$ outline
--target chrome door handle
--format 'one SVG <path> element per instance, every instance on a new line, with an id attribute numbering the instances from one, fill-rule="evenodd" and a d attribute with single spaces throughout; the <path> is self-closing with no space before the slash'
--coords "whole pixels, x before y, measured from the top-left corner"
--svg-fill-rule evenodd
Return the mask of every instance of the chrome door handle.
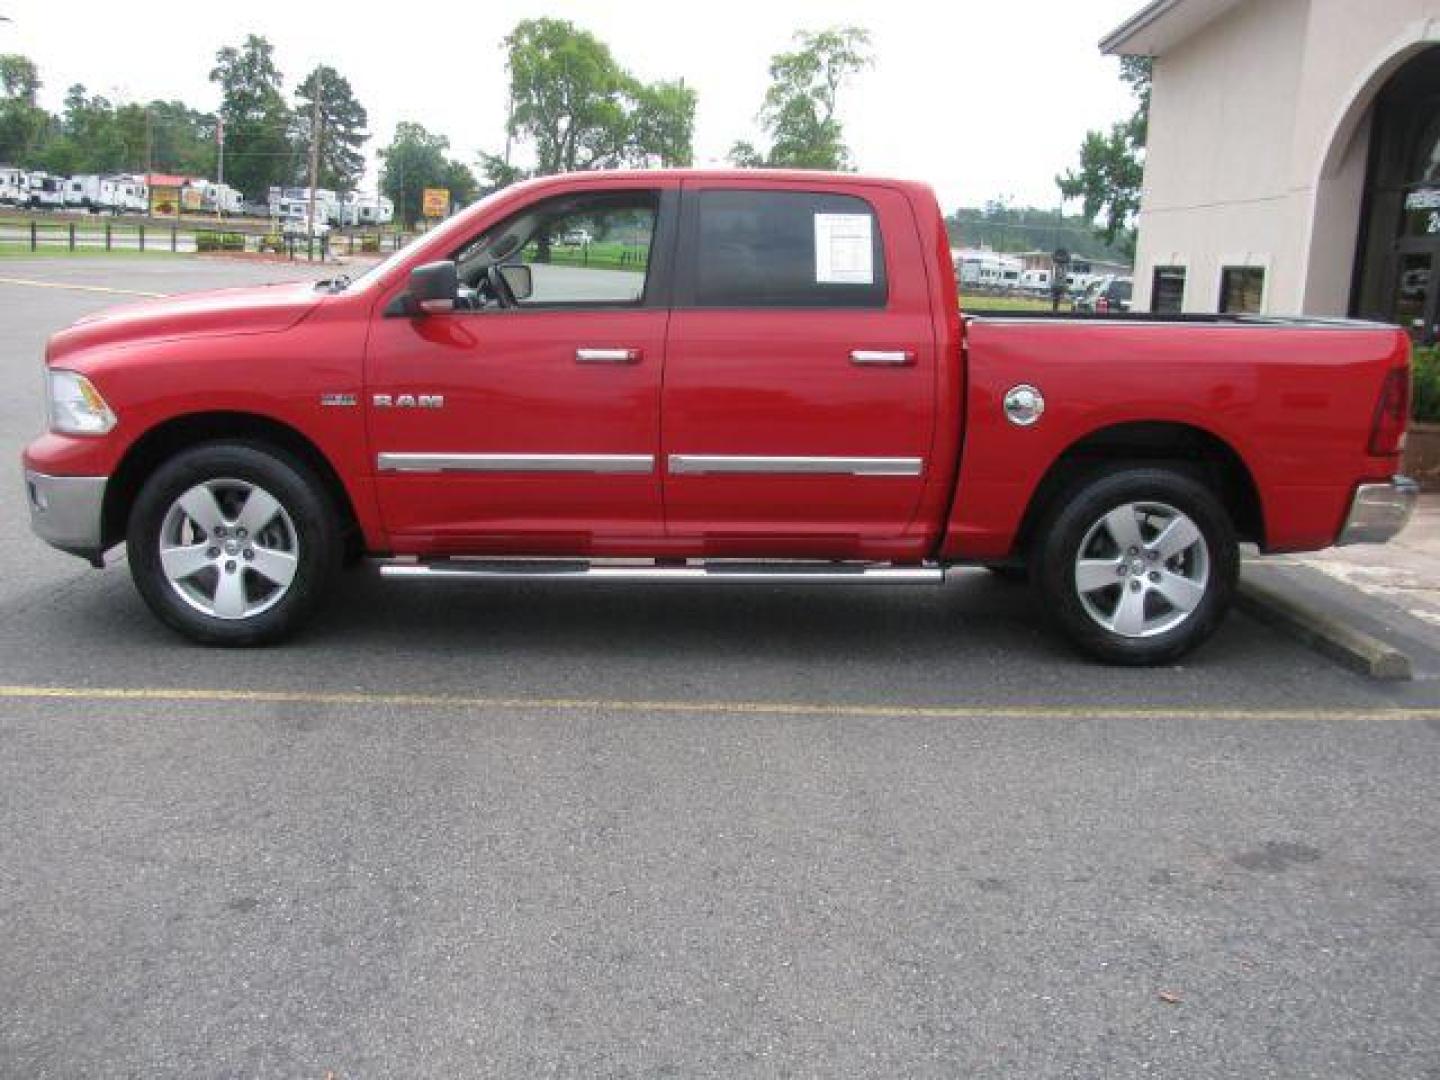
<path id="1" fill-rule="evenodd" d="M 642 350 L 637 348 L 577 348 L 575 354 L 576 363 L 596 363 L 629 364 L 637 363 L 642 358 Z"/>
<path id="2" fill-rule="evenodd" d="M 850 354 L 851 362 L 857 365 L 868 366 L 906 366 L 913 365 L 915 361 L 915 354 L 908 350 L 852 350 Z"/>

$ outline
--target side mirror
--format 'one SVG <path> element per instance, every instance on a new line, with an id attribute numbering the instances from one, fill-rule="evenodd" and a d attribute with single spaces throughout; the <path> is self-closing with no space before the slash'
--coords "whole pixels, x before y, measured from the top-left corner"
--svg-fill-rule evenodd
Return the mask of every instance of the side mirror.
<path id="1" fill-rule="evenodd" d="M 504 264 L 499 267 L 500 273 L 516 301 L 523 301 L 529 299 L 533 293 L 533 279 L 531 266 L 523 264 Z"/>
<path id="2" fill-rule="evenodd" d="M 412 270 L 409 277 L 408 295 L 410 299 L 411 313 L 418 314 L 424 312 L 445 312 L 453 310 L 459 291 L 458 271 L 454 261 L 444 260 L 419 266 Z"/>

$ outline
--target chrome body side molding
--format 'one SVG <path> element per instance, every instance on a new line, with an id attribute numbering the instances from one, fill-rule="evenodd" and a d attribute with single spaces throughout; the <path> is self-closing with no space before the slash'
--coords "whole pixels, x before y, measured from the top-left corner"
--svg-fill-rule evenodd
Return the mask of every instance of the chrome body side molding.
<path id="1" fill-rule="evenodd" d="M 811 475 L 898 476 L 919 476 L 923 468 L 923 459 L 902 457 L 833 457 L 670 454 L 668 458 L 668 472 L 675 475 L 706 475 L 729 474 L 777 475 L 782 474 Z"/>
<path id="2" fill-rule="evenodd" d="M 606 474 L 645 474 L 654 470 L 654 456 L 643 454 L 571 454 L 383 452 L 378 455 L 377 465 L 379 472 L 468 473 L 490 473 L 494 472 L 543 473 L 567 472 Z"/>

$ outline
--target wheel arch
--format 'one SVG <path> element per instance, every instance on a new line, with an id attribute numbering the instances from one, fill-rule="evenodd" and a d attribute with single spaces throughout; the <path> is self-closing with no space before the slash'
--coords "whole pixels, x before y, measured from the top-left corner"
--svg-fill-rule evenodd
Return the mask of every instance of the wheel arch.
<path id="1" fill-rule="evenodd" d="M 176 416 L 153 426 L 130 445 L 107 483 L 102 513 L 102 542 L 105 549 L 123 539 L 130 511 L 144 483 L 162 463 L 183 450 L 206 443 L 238 441 L 267 444 L 298 459 L 314 471 L 341 520 L 341 531 L 348 551 L 362 543 L 358 516 L 352 499 L 337 471 L 319 447 L 298 429 L 268 416 L 240 411 L 217 411 Z"/>
<path id="2" fill-rule="evenodd" d="M 1171 421 L 1132 421 L 1097 428 L 1067 446 L 1050 465 L 1029 501 L 1016 538 L 1015 550 L 1020 556 L 1028 551 L 1036 531 L 1066 490 L 1087 476 L 1125 464 L 1174 467 L 1208 486 L 1226 509 L 1240 539 L 1265 546 L 1265 523 L 1263 505 L 1253 472 L 1232 444 L 1213 432 L 1190 423 Z"/>

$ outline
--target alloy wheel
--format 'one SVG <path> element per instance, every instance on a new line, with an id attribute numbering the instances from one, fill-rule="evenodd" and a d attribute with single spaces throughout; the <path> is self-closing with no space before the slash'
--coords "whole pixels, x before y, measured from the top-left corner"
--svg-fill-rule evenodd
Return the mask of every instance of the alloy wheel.
<path id="1" fill-rule="evenodd" d="M 228 478 L 205 481 L 190 488 L 173 501 L 163 520 L 159 540 L 160 567 L 172 588 L 188 604 L 205 615 L 224 620 L 246 620 L 273 607 L 286 596 L 297 573 L 300 551 L 299 537 L 290 515 L 273 495 L 250 481 Z"/>
<path id="2" fill-rule="evenodd" d="M 1074 567 L 1074 584 L 1086 614 L 1104 629 L 1126 638 L 1152 637 L 1175 628 L 1189 619 L 1206 595 L 1210 572 L 1209 550 L 1201 530 L 1189 516 L 1169 504 L 1147 501 L 1126 503 L 1112 509 L 1091 525 L 1079 546 Z"/>

